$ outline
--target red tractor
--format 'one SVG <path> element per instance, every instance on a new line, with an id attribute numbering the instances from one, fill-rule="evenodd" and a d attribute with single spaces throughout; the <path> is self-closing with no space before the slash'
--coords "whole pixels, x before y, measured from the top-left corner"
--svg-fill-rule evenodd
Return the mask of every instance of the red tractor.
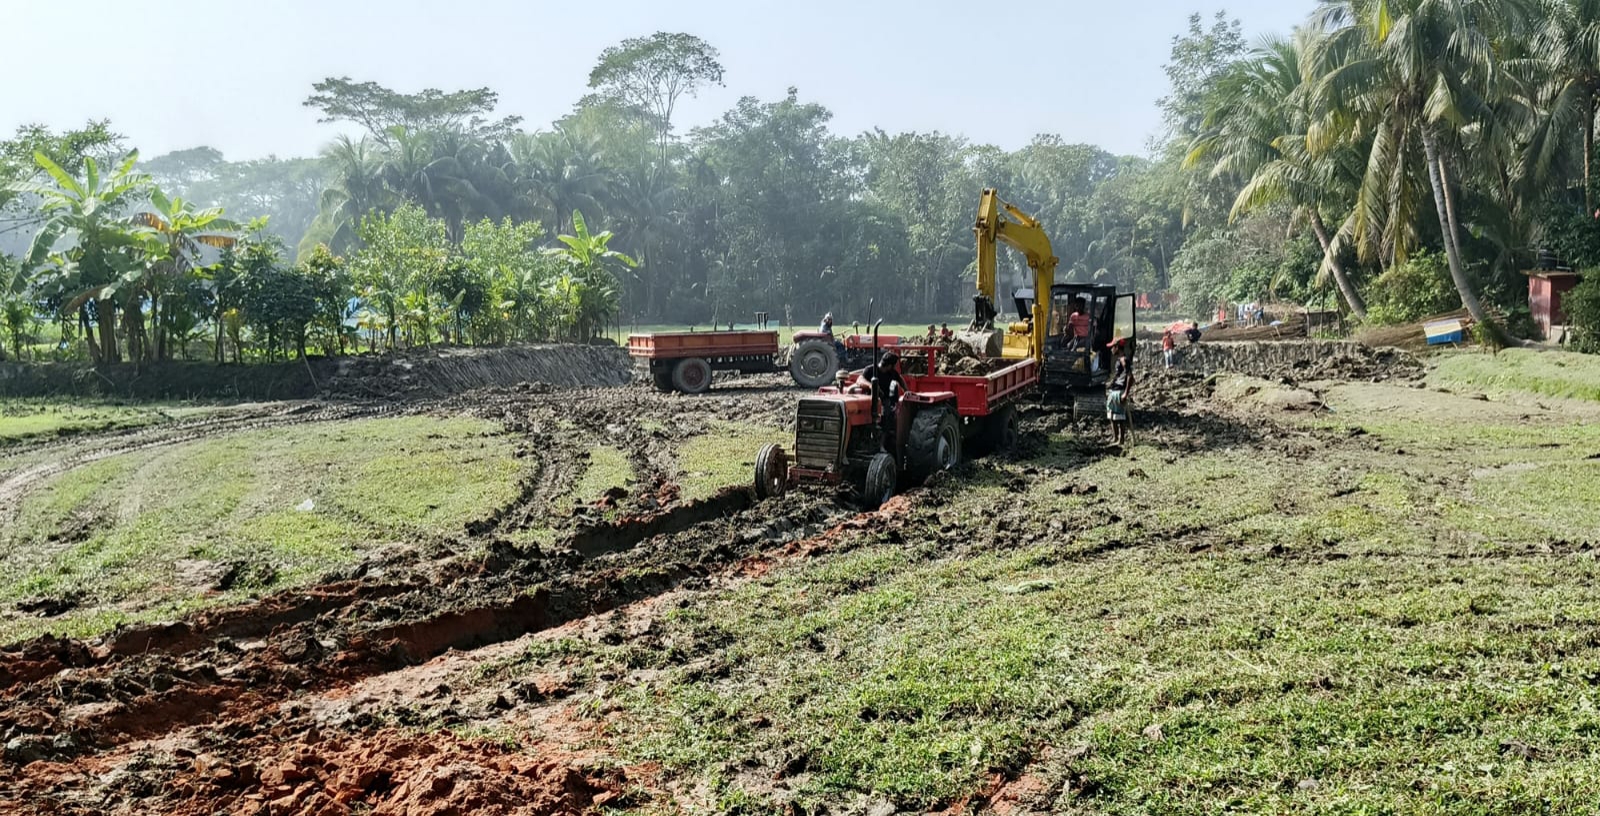
<path id="1" fill-rule="evenodd" d="M 1029 357 L 986 375 L 937 375 L 939 346 L 899 345 L 898 353 L 926 355 L 925 374 L 904 374 L 908 391 L 901 397 L 891 440 L 879 421 L 883 414 L 882 396 L 860 380 L 860 371 L 845 378 L 841 386 L 825 387 L 801 399 L 797 407 L 793 456 L 777 443 L 763 446 L 756 459 L 754 488 L 759 499 L 782 495 L 791 484 L 851 485 L 858 490 L 867 509 L 876 508 L 902 488 L 919 485 L 936 472 L 957 466 L 967 451 L 979 453 L 1011 447 L 1017 435 L 1014 403 L 1038 381 L 1038 363 Z"/>

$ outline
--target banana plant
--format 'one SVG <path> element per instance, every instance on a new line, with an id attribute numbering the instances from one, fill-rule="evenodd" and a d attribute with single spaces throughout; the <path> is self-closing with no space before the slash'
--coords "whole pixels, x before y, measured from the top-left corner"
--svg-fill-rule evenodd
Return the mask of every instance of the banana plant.
<path id="1" fill-rule="evenodd" d="M 38 197 L 42 220 L 24 259 L 24 270 L 32 272 L 49 266 L 70 274 L 70 282 L 78 288 L 67 298 L 64 313 L 78 312 L 85 329 L 92 322 L 98 328 L 99 340 L 85 332 L 91 356 L 98 364 L 121 361 L 115 327 L 117 299 L 130 274 L 137 276 L 144 268 L 149 247 L 140 230 L 125 218 L 126 209 L 145 195 L 151 186 L 147 175 L 133 171 L 139 155 L 134 150 L 110 174 L 104 175 L 94 158 L 84 159 L 85 177 L 80 181 L 41 152 L 34 153 L 34 161 L 46 173 L 43 180 L 14 183 L 9 190 Z"/>
<path id="2" fill-rule="evenodd" d="M 137 299 L 131 305 L 133 309 L 142 310 L 141 300 L 148 301 L 152 323 L 155 328 L 154 357 L 163 360 L 170 358 L 169 340 L 174 326 L 172 310 L 176 296 L 200 270 L 211 265 L 204 260 L 204 249 L 229 249 L 238 244 L 241 225 L 224 218 L 221 208 L 195 210 L 181 198 L 169 198 L 158 190 L 151 190 L 149 198 L 150 209 L 136 213 L 132 218 L 135 224 L 151 232 L 150 236 L 159 247 L 153 247 L 145 253 L 154 261 L 145 265 L 145 272 L 137 281 Z M 264 219 L 249 226 L 258 232 L 265 226 Z"/>
<path id="3" fill-rule="evenodd" d="M 565 263 L 572 281 L 559 281 L 557 289 L 563 293 L 561 300 L 570 302 L 577 313 L 569 320 L 576 340 L 587 341 L 593 330 L 604 325 L 606 320 L 616 315 L 619 307 L 618 284 L 612 267 L 637 267 L 637 262 L 626 254 L 610 249 L 608 245 L 615 235 L 609 230 L 591 233 L 581 212 L 575 210 L 572 217 L 574 234 L 556 236 L 564 246 L 545 249 L 546 253 Z"/>

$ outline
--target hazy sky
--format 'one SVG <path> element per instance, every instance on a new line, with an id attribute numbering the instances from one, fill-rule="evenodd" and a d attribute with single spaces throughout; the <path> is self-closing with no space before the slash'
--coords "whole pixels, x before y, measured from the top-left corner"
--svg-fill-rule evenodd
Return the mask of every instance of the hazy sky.
<path id="1" fill-rule="evenodd" d="M 0 0 L 0 134 L 32 121 L 58 128 L 105 116 L 147 156 L 207 143 L 233 159 L 312 154 L 340 130 L 300 104 L 315 81 L 333 74 L 375 80 L 400 90 L 489 86 L 501 94 L 500 113 L 525 116 L 524 127 L 539 128 L 566 112 L 586 90 L 587 75 L 603 47 L 663 29 L 696 34 L 720 49 L 727 83 L 687 102 L 676 119 L 679 131 L 711 121 L 743 95 L 777 100 L 790 85 L 834 111 L 833 131 L 850 136 L 877 126 L 889 131 L 937 129 L 1013 149 L 1044 131 L 1122 152 L 1141 153 L 1159 118 L 1154 103 L 1167 89 L 1161 66 L 1191 11 L 1209 15 L 1220 7 L 1242 20 L 1247 37 L 1289 29 L 1311 11 L 1312 0 L 1033 0 L 1029 2 L 770 0 L 621 0 L 585 3 L 532 0 L 372 0 L 269 0 L 265 2 L 153 5 L 104 0 Z"/>

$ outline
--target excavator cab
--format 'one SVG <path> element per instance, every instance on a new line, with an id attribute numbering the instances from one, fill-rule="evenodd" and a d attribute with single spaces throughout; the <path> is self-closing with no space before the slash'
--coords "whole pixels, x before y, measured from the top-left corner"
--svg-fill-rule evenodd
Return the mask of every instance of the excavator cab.
<path id="1" fill-rule="evenodd" d="M 1115 368 L 1110 345 L 1119 337 L 1134 337 L 1136 332 L 1135 297 L 1132 293 L 1119 293 L 1112 284 L 1066 283 L 1052 286 L 1048 305 L 1049 331 L 1045 341 L 1045 356 L 1040 385 L 1048 392 L 1071 394 L 1076 404 L 1086 396 L 1091 403 L 1097 395 L 1102 402 L 1105 386 Z M 1092 411 L 1094 407 L 1085 403 L 1085 409 Z"/>

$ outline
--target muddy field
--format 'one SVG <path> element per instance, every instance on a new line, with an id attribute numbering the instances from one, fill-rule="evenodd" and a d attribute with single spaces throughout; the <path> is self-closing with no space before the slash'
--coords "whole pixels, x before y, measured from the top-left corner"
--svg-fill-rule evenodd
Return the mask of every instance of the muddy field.
<path id="1" fill-rule="evenodd" d="M 397 416 L 474 417 L 503 427 L 522 465 L 514 500 L 450 533 L 418 536 L 302 586 L 86 638 L 39 637 L 0 650 L 0 812 L 84 814 L 554 814 L 609 809 L 767 810 L 880 813 L 929 809 L 1023 811 L 1074 791 L 1072 774 L 1046 778 L 1075 747 L 1035 745 L 911 794 L 891 785 L 816 784 L 833 793 L 807 799 L 787 795 L 791 782 L 825 777 L 829 758 L 776 741 L 753 740 L 770 748 L 693 773 L 694 763 L 641 748 L 627 696 L 671 683 L 715 687 L 737 682 L 748 668 L 714 624 L 689 626 L 705 605 L 780 575 L 889 546 L 944 560 L 1022 551 L 1050 540 L 1090 542 L 1106 526 L 1105 493 L 1076 474 L 1120 461 L 1097 422 L 1074 425 L 1070 411 L 1044 404 L 1026 407 L 1019 451 L 966 466 L 869 514 L 842 495 L 800 492 L 757 506 L 743 485 L 707 483 L 685 449 L 738 427 L 788 433 L 797 391 L 780 377 L 729 379 L 701 398 L 658 394 L 639 385 L 584 389 L 536 384 L 399 400 L 331 400 L 244 406 L 198 420 L 10 447 L 0 452 L 0 519 L 14 522 L 19 505 L 63 474 L 121 455 L 249 431 Z M 1265 378 L 1229 382 L 1200 371 L 1147 370 L 1137 388 L 1136 461 L 1114 466 L 1131 481 L 1215 451 L 1273 461 L 1354 460 L 1376 449 L 1369 435 L 1327 422 L 1329 394 L 1356 382 L 1425 393 L 1422 366 L 1405 355 L 1348 351 L 1308 365 L 1291 360 Z M 960 509 L 970 484 L 1003 496 L 1035 492 L 1103 510 L 1047 520 L 1019 507 L 966 516 Z M 1195 553 L 1225 544 L 1221 531 L 1187 522 L 1148 532 L 1164 547 Z M 573 497 L 601 449 L 620 453 L 630 477 L 596 497 Z M 760 733 L 777 714 L 732 712 L 729 733 Z M 1141 498 L 1116 513 L 1117 530 L 1135 516 L 1159 517 L 1161 501 Z M 742 441 L 705 455 L 743 467 L 755 454 Z M 1065 556 L 1067 563 L 1138 544 L 1125 537 Z M 37 598 L 16 614 L 51 615 L 51 598 Z"/>

